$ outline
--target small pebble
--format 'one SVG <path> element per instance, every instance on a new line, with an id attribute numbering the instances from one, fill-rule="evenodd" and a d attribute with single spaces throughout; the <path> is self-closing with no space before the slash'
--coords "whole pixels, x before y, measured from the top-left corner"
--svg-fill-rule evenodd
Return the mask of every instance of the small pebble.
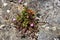
<path id="1" fill-rule="evenodd" d="M 46 27 L 45 30 L 49 30 L 49 27 Z"/>
<path id="2" fill-rule="evenodd" d="M 52 9 L 53 7 L 54 6 L 50 6 L 49 9 Z"/>
<path id="3" fill-rule="evenodd" d="M 11 10 L 7 10 L 7 13 L 11 12 L 9 11 Z"/>
<path id="4" fill-rule="evenodd" d="M 58 38 L 54 38 L 54 40 L 60 40 Z"/>
<path id="5" fill-rule="evenodd" d="M 6 25 L 1 25 L 0 28 L 4 27 Z"/>
<path id="6" fill-rule="evenodd" d="M 36 40 L 34 37 L 33 40 Z"/>
<path id="7" fill-rule="evenodd" d="M 14 25 L 12 22 L 11 25 Z"/>
<path id="8" fill-rule="evenodd" d="M 7 3 L 4 3 L 3 6 L 7 6 Z"/>
<path id="9" fill-rule="evenodd" d="M 56 29 L 56 27 L 52 27 L 52 30 L 55 31 Z"/>
<path id="10" fill-rule="evenodd" d="M 34 34 L 37 36 L 40 34 L 36 33 Z"/>
<path id="11" fill-rule="evenodd" d="M 27 6 L 27 3 L 24 3 L 25 6 Z"/>

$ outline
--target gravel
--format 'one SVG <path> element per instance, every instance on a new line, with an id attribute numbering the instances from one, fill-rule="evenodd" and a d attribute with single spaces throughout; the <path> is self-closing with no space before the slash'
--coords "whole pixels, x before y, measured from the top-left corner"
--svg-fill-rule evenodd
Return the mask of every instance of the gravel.
<path id="1" fill-rule="evenodd" d="M 39 28 L 41 28 L 39 29 L 39 36 L 38 36 L 38 40 L 56 40 L 54 38 L 57 37 L 58 35 L 60 35 L 60 0 L 25 0 L 22 3 L 24 4 L 25 2 L 28 7 L 35 10 L 36 11 L 36 13 L 38 13 L 36 14 L 37 17 L 36 18 L 39 19 L 39 22 L 43 23 L 39 25 Z M 29 38 L 26 38 L 25 39 L 23 38 L 23 39 L 21 39 L 20 35 L 21 36 L 20 33 L 14 28 L 14 25 L 11 22 L 12 19 L 16 17 L 16 13 L 19 13 L 19 10 L 17 10 L 17 8 L 16 8 L 19 4 L 17 0 L 15 1 L 15 0 L 13 0 L 13 2 L 10 2 L 11 0 L 7 0 L 2 2 L 2 0 L 0 0 L 0 40 L 29 40 L 29 39 L 32 40 L 32 39 Z M 8 4 L 4 6 L 3 5 L 6 2 Z M 7 12 L 7 10 L 10 10 L 10 12 L 9 11 Z M 8 20 L 6 20 L 6 16 Z M 48 30 L 46 30 L 46 27 Z M 3 27 L 2 25 L 4 25 Z M 45 23 L 45 22 L 47 22 Z M 27 3 L 26 2 L 27 2 Z M 37 14 L 38 14 L 38 15 Z M 12 24 L 12 25 L 11 25 Z"/>

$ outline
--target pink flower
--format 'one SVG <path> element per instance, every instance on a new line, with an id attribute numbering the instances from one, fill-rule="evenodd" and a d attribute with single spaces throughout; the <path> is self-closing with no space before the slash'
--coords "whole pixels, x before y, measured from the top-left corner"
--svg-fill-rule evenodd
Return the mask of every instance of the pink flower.
<path id="1" fill-rule="evenodd" d="M 33 22 L 32 24 L 31 22 L 30 26 L 34 26 Z"/>
<path id="2" fill-rule="evenodd" d="M 14 21 L 17 19 L 13 18 L 13 22 Z"/>
<path id="3" fill-rule="evenodd" d="M 17 1 L 20 3 L 23 1 L 21 0 Z"/>

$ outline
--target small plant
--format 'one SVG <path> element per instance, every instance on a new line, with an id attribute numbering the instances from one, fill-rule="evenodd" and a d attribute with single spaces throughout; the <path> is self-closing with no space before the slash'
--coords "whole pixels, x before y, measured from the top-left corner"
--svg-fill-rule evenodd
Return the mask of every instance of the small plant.
<path id="1" fill-rule="evenodd" d="M 34 34 L 38 32 L 39 31 L 38 28 L 37 24 L 38 24 L 35 18 L 36 16 L 35 17 L 35 13 L 32 9 L 28 9 L 27 7 L 24 7 L 24 11 L 23 9 L 21 13 L 17 15 L 16 19 L 12 19 L 15 21 L 13 22 L 16 26 L 16 29 L 23 32 L 20 33 L 25 35 L 25 33 L 27 33 L 27 37 L 28 36 L 34 37 L 36 35 L 32 36 L 31 34 L 33 33 Z M 26 32 L 29 31 L 31 33 Z M 23 30 L 25 31 L 22 31 Z"/>

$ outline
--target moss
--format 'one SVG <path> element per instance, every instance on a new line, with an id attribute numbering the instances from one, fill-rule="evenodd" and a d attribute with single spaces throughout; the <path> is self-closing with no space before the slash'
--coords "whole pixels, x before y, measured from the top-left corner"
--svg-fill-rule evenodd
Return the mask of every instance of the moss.
<path id="1" fill-rule="evenodd" d="M 27 28 L 30 27 L 30 25 L 32 23 L 34 24 L 34 27 L 35 27 L 35 25 L 37 25 L 37 21 L 35 20 L 35 14 L 33 14 L 35 12 L 30 9 L 29 9 L 26 7 L 24 8 L 24 10 L 22 10 L 22 12 L 19 15 L 18 14 L 16 18 L 17 18 L 17 20 L 18 21 L 17 24 L 14 24 L 18 26 L 18 23 L 21 23 L 19 24 L 20 25 L 20 27 L 27 27 Z M 29 10 L 29 11 L 28 10 Z M 28 11 L 28 12 L 27 11 Z"/>

